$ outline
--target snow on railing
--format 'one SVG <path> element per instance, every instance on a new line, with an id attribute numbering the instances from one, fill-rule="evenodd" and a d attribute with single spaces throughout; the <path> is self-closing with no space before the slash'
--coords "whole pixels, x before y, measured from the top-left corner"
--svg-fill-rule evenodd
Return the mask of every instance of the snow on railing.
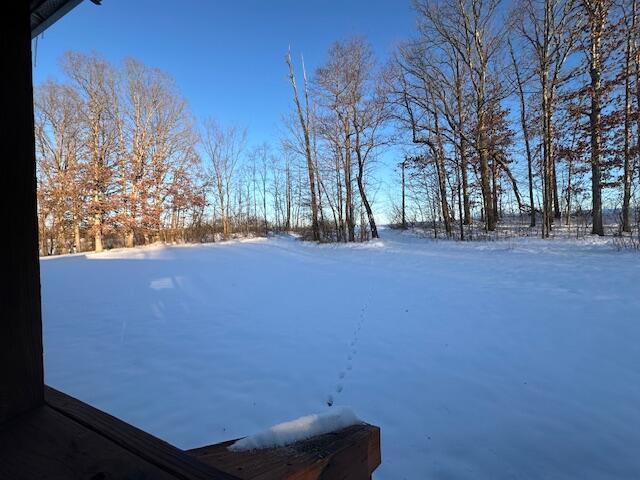
<path id="1" fill-rule="evenodd" d="M 334 408 L 325 413 L 315 414 L 301 417 L 297 419 L 275 425 L 264 431 L 243 438 L 230 445 L 228 449 L 235 452 L 284 446 L 320 435 L 336 431 L 354 425 L 362 423 L 351 409 L 344 407 Z"/>

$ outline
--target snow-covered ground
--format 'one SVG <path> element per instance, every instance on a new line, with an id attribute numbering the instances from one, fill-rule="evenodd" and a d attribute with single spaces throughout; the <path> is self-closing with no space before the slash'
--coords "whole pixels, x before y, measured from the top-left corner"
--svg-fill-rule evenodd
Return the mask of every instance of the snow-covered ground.
<path id="1" fill-rule="evenodd" d="M 381 479 L 640 479 L 640 254 L 616 251 L 607 241 L 516 240 L 486 243 L 433 242 L 386 230 L 382 241 L 358 245 L 315 245 L 284 238 L 195 246 L 137 249 L 45 259 L 42 264 L 46 382 L 186 449 L 256 433 L 280 422 L 344 405 L 352 407 L 360 419 L 382 426 L 383 463 L 374 477 Z"/>

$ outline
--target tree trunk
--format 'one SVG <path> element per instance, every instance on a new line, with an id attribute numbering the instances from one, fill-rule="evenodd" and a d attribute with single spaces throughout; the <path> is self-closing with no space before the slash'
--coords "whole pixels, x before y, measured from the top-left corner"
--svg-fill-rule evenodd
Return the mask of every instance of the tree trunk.
<path id="1" fill-rule="evenodd" d="M 591 101 L 590 124 L 591 148 L 592 192 L 592 234 L 604 235 L 602 212 L 601 183 L 601 59 L 601 40 L 606 14 L 606 9 L 602 0 L 595 0 L 591 2 L 590 17 L 591 28 L 590 33 L 591 49 L 590 67 L 591 89 Z"/>
<path id="2" fill-rule="evenodd" d="M 510 42 L 509 44 L 511 57 L 516 77 L 520 106 L 520 121 L 524 139 L 527 162 L 528 181 L 530 210 L 530 227 L 535 227 L 536 223 L 536 213 L 534 200 L 533 181 L 532 153 L 531 151 L 529 131 L 526 119 L 526 105 L 523 82 L 521 77 L 517 59 Z"/>
<path id="3" fill-rule="evenodd" d="M 75 222 L 73 229 L 74 237 L 74 253 L 77 253 L 81 251 L 81 237 L 80 232 L 79 219 L 77 218 L 76 217 Z"/>
<path id="4" fill-rule="evenodd" d="M 560 208 L 559 199 L 557 179 L 557 174 L 555 158 L 553 154 L 553 140 L 551 140 L 550 145 L 550 150 L 551 156 L 550 161 L 552 180 L 552 184 L 553 190 L 552 195 L 553 199 L 554 217 L 556 219 L 561 219 L 561 212 Z M 551 121 L 550 122 L 551 131 L 553 129 L 553 125 Z M 553 132 L 550 133 L 550 138 L 552 138 Z"/>
<path id="5" fill-rule="evenodd" d="M 457 194 L 459 217 L 460 238 L 461 242 L 465 240 L 464 226 L 463 203 L 461 192 L 462 187 L 461 182 L 461 162 L 458 162 L 458 165 L 456 166 Z"/>
<path id="6" fill-rule="evenodd" d="M 95 252 L 103 252 L 102 231 L 102 221 L 101 214 L 98 212 L 94 214 L 94 248 Z M 94 203 L 98 204 L 99 198 L 96 193 L 94 196 Z"/>
<path id="7" fill-rule="evenodd" d="M 497 179 L 499 174 L 498 170 L 498 166 L 495 158 L 492 158 L 491 167 L 492 180 L 493 202 L 493 212 L 498 220 L 498 196 Z"/>
<path id="8" fill-rule="evenodd" d="M 289 77 L 293 89 L 294 99 L 300 124 L 303 131 L 305 154 L 306 158 L 309 183 L 310 201 L 312 220 L 312 233 L 314 241 L 320 241 L 320 234 L 318 218 L 318 212 L 316 188 L 315 173 L 315 167 L 312 155 L 311 143 L 310 138 L 309 125 L 305 118 L 299 98 L 292 62 L 290 54 L 285 58 L 289 68 Z"/>
<path id="9" fill-rule="evenodd" d="M 622 232 L 631 232 L 630 210 L 631 190 L 631 186 L 633 175 L 631 157 L 631 89 L 630 81 L 631 69 L 630 69 L 633 52 L 633 44 L 632 37 L 635 33 L 636 7 L 636 0 L 632 1 L 632 14 L 631 27 L 627 32 L 624 75 L 625 77 L 625 99 L 624 122 L 624 159 L 623 182 Z"/>
<path id="10" fill-rule="evenodd" d="M 551 169 L 551 141 L 550 134 L 551 130 L 550 125 L 551 121 L 550 106 L 550 101 L 547 82 L 547 71 L 543 72 L 542 91 L 543 138 L 543 221 L 544 225 L 543 232 L 543 237 L 549 237 L 550 232 L 552 225 L 553 185 Z"/>
<path id="11" fill-rule="evenodd" d="M 573 171 L 572 160 L 570 159 L 568 163 L 567 170 L 567 206 L 565 223 L 566 227 L 570 225 L 571 212 L 572 192 L 572 177 Z"/>
<path id="12" fill-rule="evenodd" d="M 637 48 L 634 48 L 635 56 L 634 54 L 635 72 L 635 83 L 636 89 L 635 93 L 636 97 L 636 106 L 637 110 L 640 110 L 640 50 L 634 40 L 634 44 Z M 636 152 L 640 152 L 640 115 L 636 115 Z M 640 179 L 640 162 L 638 162 L 639 169 L 638 174 Z"/>
<path id="13" fill-rule="evenodd" d="M 103 251 L 102 235 L 102 231 L 96 231 L 94 235 L 94 251 L 98 253 Z"/>
<path id="14" fill-rule="evenodd" d="M 496 222 L 493 209 L 493 197 L 490 182 L 490 171 L 485 142 L 485 134 L 481 132 L 479 134 L 478 144 L 480 163 L 481 183 L 483 199 L 485 226 L 486 231 L 494 231 L 496 226 Z M 479 130 L 483 130 L 484 126 L 480 122 Z"/>
<path id="15" fill-rule="evenodd" d="M 439 192 L 442 215 L 446 233 L 449 238 L 452 234 L 451 217 L 447 198 L 446 183 L 446 173 L 444 165 L 443 156 L 444 154 L 440 147 L 434 152 L 436 157 L 435 162 L 438 180 Z"/>
<path id="16" fill-rule="evenodd" d="M 468 161 L 466 151 L 467 153 L 466 142 L 463 131 L 464 129 L 463 97 L 459 66 L 456 60 L 456 95 L 458 119 L 459 141 L 460 170 L 462 182 L 462 193 L 464 217 L 464 225 L 471 225 L 471 214 L 469 192 L 467 166 Z"/>
<path id="17" fill-rule="evenodd" d="M 372 210 L 365 191 L 363 179 L 364 173 L 364 161 L 362 158 L 358 139 L 356 142 L 357 145 L 356 152 L 358 159 L 358 167 L 357 182 L 362 202 L 364 207 L 371 232 L 371 238 L 379 238 L 376 224 Z M 356 131 L 356 138 L 359 139 L 359 133 Z"/>
<path id="18" fill-rule="evenodd" d="M 353 190 L 351 174 L 352 167 L 351 164 L 351 133 L 348 118 L 344 119 L 345 125 L 344 127 L 345 131 L 345 152 L 344 163 L 345 193 L 345 218 L 347 226 L 348 241 L 353 242 L 355 241 L 355 225 L 353 201 Z"/>
<path id="19" fill-rule="evenodd" d="M 406 160 L 401 163 L 402 193 L 402 207 L 401 216 L 402 228 L 405 229 L 407 228 L 406 219 L 406 205 L 405 182 L 405 168 Z"/>

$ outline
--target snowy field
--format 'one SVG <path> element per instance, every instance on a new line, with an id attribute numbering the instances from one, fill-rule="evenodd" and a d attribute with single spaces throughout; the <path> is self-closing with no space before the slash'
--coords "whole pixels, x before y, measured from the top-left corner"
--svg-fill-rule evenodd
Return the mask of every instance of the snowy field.
<path id="1" fill-rule="evenodd" d="M 42 259 L 42 272 L 46 382 L 183 448 L 193 448 L 257 432 L 279 422 L 341 406 L 351 406 L 360 418 L 382 427 L 383 462 L 375 479 L 631 479 L 640 479 L 640 255 L 636 252 L 617 252 L 608 242 L 520 240 L 486 243 L 431 242 L 384 229 L 382 241 L 352 246 L 306 244 L 286 237 L 200 246 L 161 247 Z"/>

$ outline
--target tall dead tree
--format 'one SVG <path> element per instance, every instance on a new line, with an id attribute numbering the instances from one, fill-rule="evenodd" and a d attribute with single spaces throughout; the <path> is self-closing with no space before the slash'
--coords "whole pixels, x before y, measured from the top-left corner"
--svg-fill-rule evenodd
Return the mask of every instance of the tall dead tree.
<path id="1" fill-rule="evenodd" d="M 290 52 L 288 52 L 285 58 L 289 72 L 289 79 L 292 87 L 295 106 L 300 126 L 303 132 L 304 146 L 309 182 L 309 190 L 312 221 L 312 235 L 314 241 L 321 241 L 318 217 L 318 205 L 316 189 L 316 179 L 315 164 L 312 151 L 310 128 L 310 116 L 308 104 L 304 112 L 299 97 L 295 74 Z M 305 97 L 307 94 L 307 86 L 305 82 Z"/>

